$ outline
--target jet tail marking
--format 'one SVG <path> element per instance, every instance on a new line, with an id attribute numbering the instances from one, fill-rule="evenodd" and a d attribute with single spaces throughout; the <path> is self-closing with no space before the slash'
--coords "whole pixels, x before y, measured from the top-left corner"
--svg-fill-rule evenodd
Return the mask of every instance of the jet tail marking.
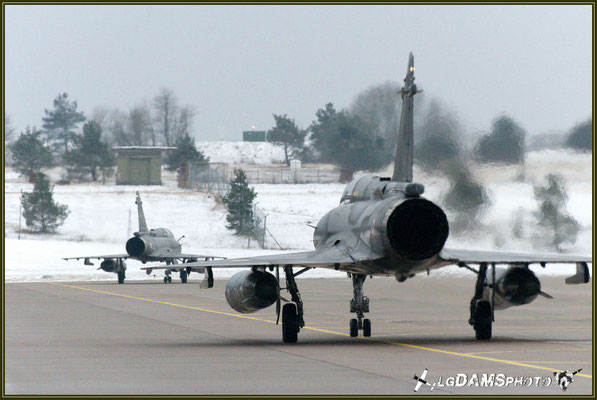
<path id="1" fill-rule="evenodd" d="M 414 64 L 414 57 L 411 51 L 409 58 L 406 76 L 404 80 L 405 84 L 398 93 L 400 94 L 403 100 L 396 152 L 395 156 L 392 180 L 400 182 L 412 182 L 413 178 L 413 96 L 418 92 L 416 84 L 413 83 L 415 79 L 414 74 L 415 69 Z"/>
<path id="2" fill-rule="evenodd" d="M 137 204 L 138 214 L 139 232 L 147 232 L 148 230 L 146 222 L 142 205 L 142 203 L 139 192 L 137 190 L 136 195 L 136 199 L 135 204 Z"/>

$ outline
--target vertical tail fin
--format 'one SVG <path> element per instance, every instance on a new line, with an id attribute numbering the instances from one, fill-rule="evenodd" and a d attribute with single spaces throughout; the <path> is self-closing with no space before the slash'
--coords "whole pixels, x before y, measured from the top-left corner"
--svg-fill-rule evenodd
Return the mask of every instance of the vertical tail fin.
<path id="1" fill-rule="evenodd" d="M 147 232 L 148 230 L 146 222 L 142 205 L 142 203 L 139 192 L 137 190 L 136 195 L 136 199 L 135 203 L 137 204 L 138 213 L 139 231 L 140 232 Z"/>
<path id="2" fill-rule="evenodd" d="M 405 85 L 399 92 L 403 100 L 396 152 L 392 180 L 402 182 L 412 182 L 413 176 L 413 96 L 418 92 L 416 84 L 413 83 L 415 79 L 414 74 L 415 69 L 414 64 L 414 57 L 411 51 L 409 57 L 407 71 L 404 81 Z"/>

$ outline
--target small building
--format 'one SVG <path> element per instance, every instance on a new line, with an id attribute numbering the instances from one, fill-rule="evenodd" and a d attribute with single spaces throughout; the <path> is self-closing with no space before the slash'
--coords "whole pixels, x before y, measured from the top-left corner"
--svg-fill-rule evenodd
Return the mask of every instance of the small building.
<path id="1" fill-rule="evenodd" d="M 250 131 L 243 131 L 243 141 L 246 142 L 265 142 L 266 140 L 266 132 L 264 131 L 256 131 L 252 130 Z"/>
<path id="2" fill-rule="evenodd" d="M 116 185 L 162 185 L 161 175 L 162 157 L 162 152 L 175 149 L 175 147 L 155 146 L 157 147 L 139 146 L 121 146 L 112 148 L 117 152 L 117 162 Z"/>

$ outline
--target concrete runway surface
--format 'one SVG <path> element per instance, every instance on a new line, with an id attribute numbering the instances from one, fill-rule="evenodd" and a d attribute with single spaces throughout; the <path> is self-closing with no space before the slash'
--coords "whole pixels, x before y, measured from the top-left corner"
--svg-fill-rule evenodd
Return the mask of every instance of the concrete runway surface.
<path id="1" fill-rule="evenodd" d="M 390 278 L 372 278 L 365 282 L 365 293 L 371 300 L 372 338 L 349 338 L 349 300 L 353 296 L 350 279 L 301 279 L 297 281 L 305 304 L 306 328 L 302 329 L 297 344 L 283 344 L 281 338 L 281 326 L 275 326 L 274 306 L 250 315 L 240 315 L 228 307 L 224 297 L 225 281 L 217 281 L 213 289 L 199 289 L 199 279 L 190 279 L 188 283 L 130 282 L 120 285 L 112 282 L 40 283 L 5 284 L 5 394 L 388 394 L 414 394 L 414 375 L 428 369 L 427 380 L 432 383 L 442 379 L 432 392 L 425 384 L 416 394 L 469 394 L 588 395 L 593 394 L 592 285 L 565 285 L 563 277 L 542 278 L 542 289 L 555 297 L 552 301 L 541 297 L 529 305 L 496 312 L 492 341 L 479 343 L 467 322 L 469 302 L 473 292 L 475 277 L 418 276 L 401 284 Z M 553 382 L 553 371 L 580 369 L 565 393 Z M 480 384 L 484 374 L 499 374 L 514 380 L 507 386 L 482 387 L 475 385 L 475 373 Z M 514 385 L 516 377 L 524 377 L 523 385 Z"/>

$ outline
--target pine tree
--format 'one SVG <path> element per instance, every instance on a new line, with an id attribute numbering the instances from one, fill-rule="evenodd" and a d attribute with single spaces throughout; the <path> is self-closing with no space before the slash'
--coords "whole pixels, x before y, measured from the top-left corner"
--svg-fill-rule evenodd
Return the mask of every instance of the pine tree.
<path id="1" fill-rule="evenodd" d="M 331 163 L 340 167 L 342 171 L 340 178 L 340 182 L 351 181 L 354 171 L 365 170 L 374 171 L 386 165 L 391 161 L 392 153 L 381 136 L 377 135 L 376 128 L 360 117 L 344 111 L 336 112 L 332 104 L 328 103 L 325 108 L 317 111 L 316 115 L 318 119 L 311 126 L 313 147 L 320 153 L 322 161 Z"/>
<path id="2" fill-rule="evenodd" d="M 176 139 L 176 149 L 169 153 L 166 159 L 167 169 L 170 171 L 175 171 L 185 166 L 188 161 L 208 162 L 209 160 L 201 151 L 197 150 L 194 140 L 188 134 L 184 134 Z"/>
<path id="3" fill-rule="evenodd" d="M 53 110 L 44 110 L 46 116 L 41 119 L 44 121 L 43 127 L 47 132 L 47 141 L 46 145 L 50 146 L 50 139 L 55 139 L 61 142 L 64 147 L 63 152 L 67 152 L 69 148 L 69 144 L 74 133 L 73 130 L 81 122 L 86 120 L 83 112 L 77 111 L 77 101 L 69 101 L 67 92 L 58 95 L 53 102 Z"/>
<path id="4" fill-rule="evenodd" d="M 579 151 L 592 152 L 592 137 L 593 133 L 592 124 L 592 119 L 589 119 L 586 121 L 578 124 L 573 127 L 570 132 L 566 140 L 566 146 L 574 149 Z"/>
<path id="5" fill-rule="evenodd" d="M 9 146 L 12 153 L 13 163 L 16 170 L 23 175 L 28 177 L 28 182 L 33 183 L 36 175 L 40 172 L 42 168 L 50 168 L 53 164 L 52 155 L 50 150 L 45 146 L 40 139 L 42 132 L 33 127 L 33 129 L 27 127 L 25 133 L 21 133 L 18 139 Z"/>
<path id="6" fill-rule="evenodd" d="M 465 162 L 458 160 L 451 160 L 442 164 L 445 175 L 450 183 L 450 188 L 444 196 L 442 200 L 447 209 L 455 213 L 455 219 L 449 228 L 455 233 L 459 234 L 469 231 L 478 225 L 479 220 L 489 203 L 489 197 L 485 188 L 482 184 L 475 179 Z"/>
<path id="7" fill-rule="evenodd" d="M 290 166 L 290 157 L 295 155 L 303 149 L 304 141 L 306 135 L 306 131 L 299 129 L 294 119 L 288 118 L 286 114 L 282 115 L 273 114 L 276 124 L 277 125 L 267 132 L 267 141 L 272 143 L 275 145 L 283 148 L 285 155 L 285 161 L 287 166 Z"/>
<path id="8" fill-rule="evenodd" d="M 89 121 L 83 126 L 83 135 L 75 135 L 73 138 L 73 148 L 67 151 L 64 156 L 64 160 L 66 164 L 72 167 L 74 171 L 85 175 L 89 174 L 94 182 L 97 180 L 99 172 L 103 173 L 104 178 L 111 173 L 112 168 L 115 163 L 115 157 L 108 144 L 101 140 L 102 131 L 100 125 L 94 121 Z"/>
<path id="9" fill-rule="evenodd" d="M 555 174 L 549 174 L 546 178 L 547 183 L 543 186 L 539 185 L 534 187 L 534 195 L 538 203 L 538 210 L 534 213 L 541 233 L 536 238 L 539 243 L 554 248 L 557 252 L 562 252 L 562 245 L 566 243 L 575 244 L 577 235 L 580 230 L 580 225 L 572 216 L 567 213 L 565 206 L 568 198 L 564 179 L 561 175 Z"/>
<path id="10" fill-rule="evenodd" d="M 518 123 L 508 116 L 503 115 L 493 120 L 492 129 L 490 133 L 480 138 L 476 145 L 476 156 L 479 161 L 487 163 L 523 164 L 526 156 L 526 146 L 525 142 L 526 132 Z"/>
<path id="11" fill-rule="evenodd" d="M 228 210 L 226 218 L 228 223 L 227 228 L 231 230 L 235 230 L 236 234 L 245 235 L 250 235 L 252 231 L 253 212 L 252 205 L 256 195 L 253 188 L 248 188 L 247 178 L 245 172 L 241 169 L 234 169 L 235 178 L 230 183 L 230 192 L 222 199 Z"/>
<path id="12" fill-rule="evenodd" d="M 35 185 L 32 193 L 23 193 L 21 197 L 22 214 L 26 221 L 26 225 L 34 231 L 42 233 L 54 232 L 56 228 L 63 224 L 70 212 L 67 205 L 62 205 L 54 202 L 53 197 L 53 185 L 50 185 L 48 178 L 40 172 L 36 177 Z"/>

